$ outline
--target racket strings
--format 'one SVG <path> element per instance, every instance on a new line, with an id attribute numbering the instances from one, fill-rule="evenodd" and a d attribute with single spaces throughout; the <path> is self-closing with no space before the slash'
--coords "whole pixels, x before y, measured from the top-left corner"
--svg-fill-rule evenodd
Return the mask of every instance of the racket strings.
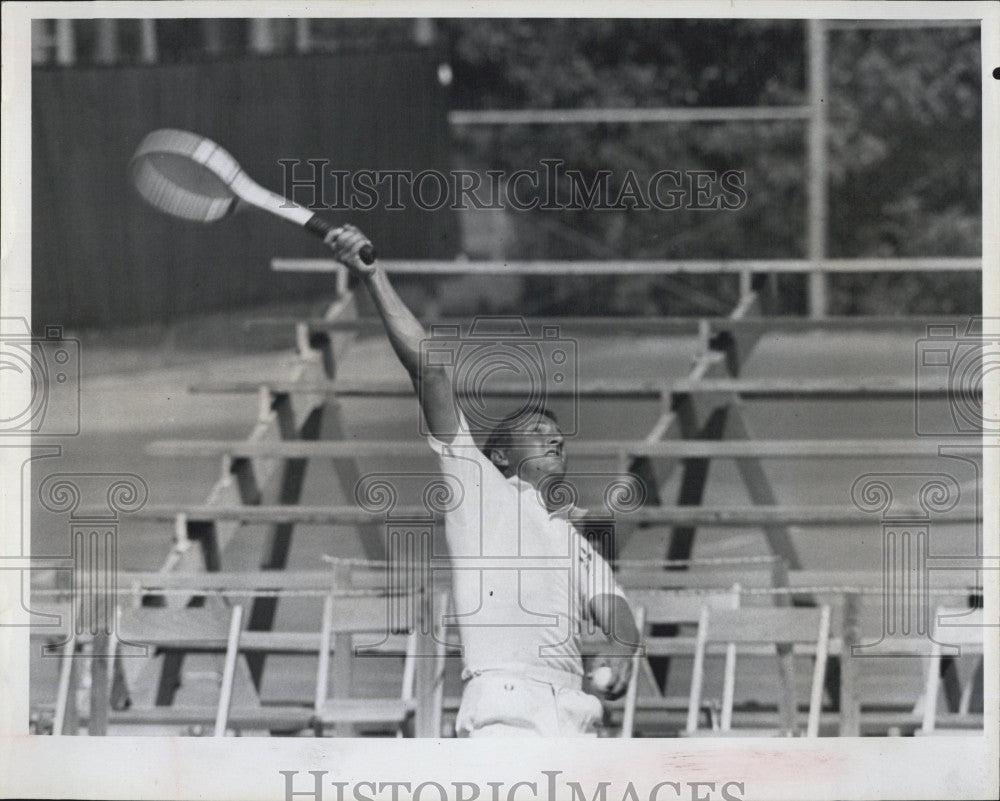
<path id="1" fill-rule="evenodd" d="M 145 200 L 163 212 L 190 220 L 201 222 L 213 222 L 228 214 L 236 198 L 212 197 L 194 192 L 172 181 L 164 175 L 146 159 L 140 159 L 134 165 L 133 180 L 136 187 Z"/>

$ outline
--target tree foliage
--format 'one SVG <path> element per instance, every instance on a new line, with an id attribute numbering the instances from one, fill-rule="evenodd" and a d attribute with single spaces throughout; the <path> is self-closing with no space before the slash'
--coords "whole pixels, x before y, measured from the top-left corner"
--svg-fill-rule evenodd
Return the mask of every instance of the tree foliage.
<path id="1" fill-rule="evenodd" d="M 981 158 L 980 53 L 978 29 L 833 30 L 829 34 L 829 254 L 834 257 L 979 255 L 981 238 Z M 803 121 L 743 123 L 552 125 L 466 128 L 457 133 L 462 161 L 486 169 L 536 169 L 542 159 L 555 158 L 588 176 L 610 169 L 615 193 L 629 172 L 648 177 L 660 169 L 744 172 L 747 204 L 736 211 L 578 210 L 531 211 L 518 214 L 518 250 L 511 257 L 706 258 L 784 258 L 805 256 L 805 130 Z M 453 105 L 460 108 L 541 108 L 798 105 L 806 101 L 805 25 L 800 21 L 610 20 L 511 20 L 452 20 L 441 22 L 454 74 Z M 888 275 L 839 276 L 832 281 L 832 312 L 975 312 L 981 307 L 977 275 Z M 590 281 L 585 295 L 571 298 L 577 310 L 623 310 L 640 300 L 648 311 L 683 313 L 727 305 L 736 291 L 733 282 L 716 278 L 663 279 L 608 280 L 598 293 Z M 802 310 L 802 280 L 789 275 L 778 282 L 780 302 L 789 310 Z"/>

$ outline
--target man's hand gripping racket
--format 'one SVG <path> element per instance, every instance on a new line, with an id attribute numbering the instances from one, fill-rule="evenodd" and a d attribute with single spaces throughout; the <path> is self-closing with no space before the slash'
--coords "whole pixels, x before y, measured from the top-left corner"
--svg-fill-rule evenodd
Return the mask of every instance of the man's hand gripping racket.
<path id="1" fill-rule="evenodd" d="M 362 276 L 373 273 L 375 269 L 374 248 L 366 236 L 356 227 L 348 224 L 332 230 L 324 237 L 324 242 L 333 252 L 334 258 L 346 266 L 355 276 Z M 365 259 L 370 256 L 369 260 Z"/>

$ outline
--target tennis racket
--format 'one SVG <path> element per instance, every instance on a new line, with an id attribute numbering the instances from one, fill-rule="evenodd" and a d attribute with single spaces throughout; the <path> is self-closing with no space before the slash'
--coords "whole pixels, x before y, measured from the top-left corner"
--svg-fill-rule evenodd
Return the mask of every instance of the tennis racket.
<path id="1" fill-rule="evenodd" d="M 130 163 L 131 178 L 140 195 L 153 206 L 163 212 L 179 218 L 205 223 L 211 223 L 230 215 L 243 205 L 254 207 L 301 226 L 325 241 L 333 241 L 339 230 L 310 210 L 259 185 L 246 174 L 232 155 L 208 138 L 180 129 L 157 129 L 148 134 L 140 143 Z M 359 251 L 359 257 L 368 266 L 375 261 L 375 250 L 369 243 Z"/>

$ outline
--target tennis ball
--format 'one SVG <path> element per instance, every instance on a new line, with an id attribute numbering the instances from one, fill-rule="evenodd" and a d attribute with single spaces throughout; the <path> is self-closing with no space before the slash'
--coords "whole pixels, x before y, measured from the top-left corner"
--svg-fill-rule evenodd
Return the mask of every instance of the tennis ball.
<path id="1" fill-rule="evenodd" d="M 602 690 L 608 689 L 611 685 L 614 677 L 612 669 L 607 666 L 602 666 L 594 671 L 591 677 L 591 682 L 595 689 Z"/>

